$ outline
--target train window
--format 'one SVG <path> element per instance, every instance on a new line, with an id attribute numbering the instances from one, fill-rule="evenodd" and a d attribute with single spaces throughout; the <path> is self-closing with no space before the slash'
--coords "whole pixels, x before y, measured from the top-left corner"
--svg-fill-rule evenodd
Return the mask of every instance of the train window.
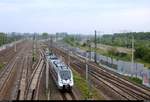
<path id="1" fill-rule="evenodd" d="M 57 68 L 58 66 L 56 61 L 52 62 L 54 63 Z"/>
<path id="2" fill-rule="evenodd" d="M 60 77 L 65 80 L 70 79 L 71 78 L 71 74 L 70 71 L 66 70 L 62 70 L 61 72 L 60 70 Z"/>
<path id="3" fill-rule="evenodd" d="M 54 60 L 59 59 L 57 57 L 53 55 L 52 57 L 51 55 L 51 59 Z"/>

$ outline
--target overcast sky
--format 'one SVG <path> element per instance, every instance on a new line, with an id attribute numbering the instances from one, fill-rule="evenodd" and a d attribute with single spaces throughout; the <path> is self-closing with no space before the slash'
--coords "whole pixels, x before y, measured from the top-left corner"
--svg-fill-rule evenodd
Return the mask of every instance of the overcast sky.
<path id="1" fill-rule="evenodd" d="M 46 32 L 53 33 L 57 32 L 80 33 L 86 33 L 84 34 L 94 33 L 95 29 L 102 32 L 106 33 L 121 32 L 125 30 L 132 31 L 150 31 L 150 0 L 0 0 L 0 32 L 11 32 L 15 31 L 16 32 Z"/>

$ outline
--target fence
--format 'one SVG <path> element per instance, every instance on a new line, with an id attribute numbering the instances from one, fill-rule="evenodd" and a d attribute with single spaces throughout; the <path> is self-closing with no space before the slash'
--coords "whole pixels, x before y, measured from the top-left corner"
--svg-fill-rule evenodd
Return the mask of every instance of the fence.
<path id="1" fill-rule="evenodd" d="M 144 85 L 149 86 L 150 88 L 150 70 L 148 68 L 144 67 L 144 64 L 138 63 L 133 63 L 133 67 L 131 67 L 132 65 L 132 63 L 130 62 L 119 60 L 118 60 L 108 57 L 101 55 L 97 55 L 97 59 L 100 64 L 101 62 L 101 64 L 106 66 L 110 69 L 111 69 L 116 72 L 121 74 L 134 77 L 138 77 L 138 78 L 142 79 Z M 94 59 L 94 53 L 90 53 L 92 54 L 92 59 Z"/>
<path id="2" fill-rule="evenodd" d="M 143 84 L 149 87 L 150 87 L 150 71 L 149 69 L 144 67 L 144 64 L 138 63 L 134 63 L 132 68 L 131 65 L 132 67 L 132 63 L 127 61 L 118 60 L 105 56 L 97 54 L 97 62 L 103 65 L 108 66 L 106 68 L 110 69 L 120 74 L 139 78 L 143 81 Z M 67 45 L 67 48 L 64 46 L 62 47 L 65 49 L 69 49 L 68 48 L 72 51 L 82 56 L 86 57 L 86 51 L 82 50 L 78 48 L 68 47 Z M 91 59 L 94 60 L 94 52 L 91 52 Z"/>

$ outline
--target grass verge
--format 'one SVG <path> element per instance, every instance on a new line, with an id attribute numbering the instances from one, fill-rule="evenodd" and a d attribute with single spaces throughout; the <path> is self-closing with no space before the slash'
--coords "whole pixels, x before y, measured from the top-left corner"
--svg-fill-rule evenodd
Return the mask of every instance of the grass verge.
<path id="1" fill-rule="evenodd" d="M 91 87 L 91 93 L 90 93 L 87 82 L 86 81 L 84 78 L 82 78 L 78 72 L 74 70 L 71 71 L 73 71 L 74 79 L 75 86 L 78 88 L 83 96 L 81 97 L 84 99 L 94 99 L 103 100 L 101 99 L 105 100 L 104 99 L 99 93 L 98 95 L 98 91 L 95 89 L 97 88 Z"/>
<path id="2" fill-rule="evenodd" d="M 34 51 L 32 54 L 32 61 L 35 62 L 36 60 L 36 53 Z"/>
<path id="3" fill-rule="evenodd" d="M 108 57 L 114 58 L 118 60 L 129 61 L 131 61 L 131 54 L 127 54 L 124 56 L 113 55 L 109 55 L 108 51 L 105 51 L 99 48 L 97 48 L 96 51 L 97 53 Z M 135 59 L 136 62 L 144 64 L 144 66 L 148 68 L 149 70 L 150 68 L 150 63 L 148 63 L 140 59 L 139 61 L 139 59 Z M 86 46 L 77 45 L 73 47 L 77 47 L 83 50 L 87 50 L 90 49 Z M 71 46 L 74 45 L 74 44 L 67 43 L 70 44 Z M 94 51 L 93 47 L 92 50 L 93 51 Z"/>
<path id="4" fill-rule="evenodd" d="M 0 68 L 1 70 L 4 66 L 4 64 L 2 63 L 0 63 Z"/>
<path id="5" fill-rule="evenodd" d="M 128 77 L 128 79 L 136 83 L 141 84 L 142 84 L 142 80 L 138 78 L 134 77 Z"/>

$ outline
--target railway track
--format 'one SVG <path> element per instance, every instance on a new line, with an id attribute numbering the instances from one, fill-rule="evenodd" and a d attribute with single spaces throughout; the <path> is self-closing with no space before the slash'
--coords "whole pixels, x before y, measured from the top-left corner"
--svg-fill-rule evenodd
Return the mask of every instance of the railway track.
<path id="1" fill-rule="evenodd" d="M 5 64 L 8 64 L 11 59 L 19 52 L 18 50 L 22 48 L 22 46 L 21 45 L 25 42 L 23 41 L 17 44 L 17 51 L 18 52 L 14 52 L 14 46 L 11 47 L 1 51 L 0 54 L 0 61 L 4 63 L 5 61 Z"/>
<path id="2" fill-rule="evenodd" d="M 111 85 L 113 85 L 123 91 L 122 92 L 120 92 L 120 95 L 122 93 L 122 96 L 125 97 L 128 99 L 131 99 L 127 97 L 126 96 L 128 96 L 128 93 L 130 96 L 133 96 L 131 98 L 133 97 L 134 99 L 139 99 L 140 100 L 140 99 L 143 99 L 144 100 L 144 99 L 150 99 L 150 95 L 148 91 L 143 89 L 140 89 L 138 87 L 129 84 L 131 84 L 123 80 L 122 79 L 120 80 L 121 79 L 113 75 L 112 73 L 111 75 L 107 71 L 104 71 L 100 69 L 97 69 L 96 68 L 89 65 L 89 73 L 97 79 L 99 80 L 102 81 L 102 79 L 107 80 L 107 82 L 109 82 Z M 82 63 L 74 63 L 78 67 L 78 70 L 80 68 L 81 69 L 82 68 L 82 69 L 85 68 L 85 64 L 82 64 Z M 124 94 L 127 93 L 126 96 Z M 102 78 L 101 80 L 100 78 Z M 82 70 L 83 71 L 83 70 Z M 114 89 L 115 90 L 115 89 Z M 124 96 L 123 95 L 124 95 Z"/>
<path id="3" fill-rule="evenodd" d="M 109 81 L 109 82 L 114 84 L 112 85 L 114 85 L 121 88 L 123 91 L 131 95 L 137 99 L 150 99 L 150 92 L 146 90 L 140 88 L 132 85 L 129 83 L 121 79 L 120 81 L 120 78 L 112 76 L 113 75 L 108 74 L 108 72 L 104 72 L 103 70 L 98 70 L 94 69 L 89 72 L 92 73 L 98 76 L 99 77 L 104 78 L 104 79 Z"/>
<path id="4" fill-rule="evenodd" d="M 27 65 L 28 57 L 28 56 L 24 57 L 23 58 L 23 63 L 21 64 L 23 64 L 21 72 L 20 80 L 18 90 L 16 99 L 19 100 L 24 100 L 25 97 L 24 97 L 26 90 L 26 85 L 28 84 L 27 81 L 27 76 L 28 72 L 27 74 L 28 70 L 28 67 L 27 69 L 28 63 Z"/>
<path id="5" fill-rule="evenodd" d="M 0 99 L 1 99 L 5 90 L 7 83 L 8 82 L 10 77 L 11 77 L 12 73 L 12 71 L 16 63 L 17 59 L 17 56 L 14 60 L 9 63 L 3 71 L 0 76 Z M 11 64 L 11 62 L 12 62 L 12 63 Z"/>
<path id="6" fill-rule="evenodd" d="M 92 68 L 93 70 L 90 69 L 89 72 L 90 76 L 95 78 L 97 80 L 102 82 L 106 85 L 108 86 L 117 93 L 119 94 L 126 99 L 136 99 L 141 100 L 141 99 L 143 100 L 148 98 L 149 96 L 147 95 L 138 93 L 138 91 L 136 91 L 129 87 L 126 86 L 128 85 L 124 85 L 126 84 L 121 82 L 115 78 L 110 76 L 111 75 L 106 74 L 103 72 L 98 71 Z M 77 67 L 83 68 L 83 66 L 80 66 L 83 64 L 76 64 L 76 68 Z"/>
<path id="7" fill-rule="evenodd" d="M 76 98 L 73 92 L 73 91 L 69 92 L 60 92 L 63 100 L 76 100 Z"/>
<path id="8" fill-rule="evenodd" d="M 91 70 L 90 71 L 90 75 L 96 79 L 96 80 L 101 81 L 111 88 L 113 90 L 119 94 L 126 99 L 144 100 L 150 99 L 150 93 L 149 89 L 141 87 L 129 82 L 129 81 L 123 79 L 118 77 L 119 76 L 112 74 L 114 73 L 110 73 L 110 72 L 96 66 L 90 63 L 88 63 L 89 66 Z M 79 58 L 72 56 L 74 55 L 70 56 L 72 60 L 72 61 L 69 62 L 80 62 L 76 64 L 74 63 L 77 68 L 85 71 L 85 60 L 83 63 L 83 58 L 81 61 Z M 63 49 L 59 49 L 57 48 L 54 50 L 58 53 L 57 54 L 63 55 L 62 56 L 66 57 L 67 53 L 61 50 Z M 67 58 L 66 59 L 67 61 Z"/>
<path id="9" fill-rule="evenodd" d="M 16 69 L 15 66 L 19 60 L 18 60 L 22 53 L 24 52 L 25 48 L 24 48 L 20 50 L 8 63 L 5 67 L 0 74 L 0 99 L 2 99 L 5 94 L 4 94 L 10 79 L 12 77 L 14 69 L 15 70 Z"/>
<path id="10" fill-rule="evenodd" d="M 32 45 L 26 42 L 22 47 L 22 44 L 19 44 L 17 47 L 18 50 L 17 51 L 13 56 L 12 54 L 14 54 L 10 52 L 13 52 L 14 51 L 9 51 L 11 54 L 8 55 L 10 56 L 8 57 L 12 58 L 8 63 L 5 68 L 4 67 L 0 74 L 1 78 L 0 76 L 0 81 L 3 81 L 0 84 L 4 85 L 2 86 L 0 86 L 0 98 L 1 100 L 6 99 L 11 99 L 16 100 L 14 99 L 19 99 L 18 97 L 20 96 L 17 94 L 23 91 L 19 90 L 21 84 L 23 86 L 21 83 L 23 83 L 27 84 L 27 79 L 29 79 L 24 77 L 27 77 L 28 71 L 28 66 L 33 63 L 29 63 L 29 62 L 31 58 L 31 56 L 29 60 L 29 58 L 31 51 Z M 30 76 L 29 74 L 28 77 Z M 21 89 L 23 89 L 22 87 Z"/>
<path id="11" fill-rule="evenodd" d="M 37 95 L 37 92 L 38 90 L 37 91 L 38 83 L 40 80 L 40 75 L 41 75 L 43 70 L 41 70 L 45 67 L 43 67 L 44 65 L 44 61 L 42 57 L 43 57 L 43 52 L 39 51 L 41 52 L 40 55 L 41 53 L 39 60 L 39 61 L 31 76 L 31 78 L 27 87 L 27 90 L 25 95 L 25 99 L 28 100 L 33 100 L 39 98 L 35 95 Z"/>

